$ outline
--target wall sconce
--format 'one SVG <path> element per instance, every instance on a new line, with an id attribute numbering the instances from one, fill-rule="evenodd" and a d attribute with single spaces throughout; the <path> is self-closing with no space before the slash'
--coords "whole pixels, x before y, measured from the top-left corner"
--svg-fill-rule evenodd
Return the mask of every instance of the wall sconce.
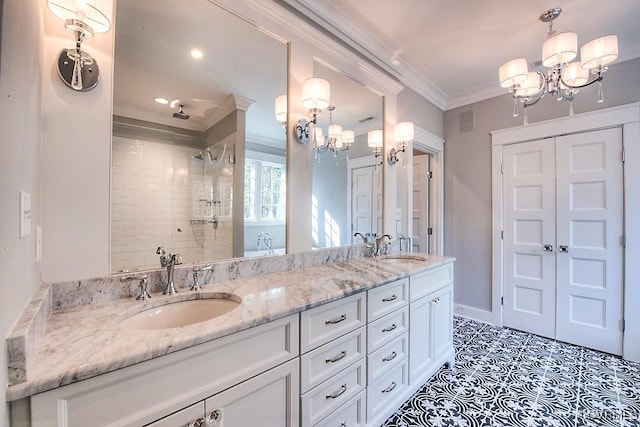
<path id="1" fill-rule="evenodd" d="M 309 136 L 315 136 L 311 131 L 311 127 L 317 123 L 317 116 L 325 109 L 329 107 L 330 91 L 330 83 L 326 80 L 319 78 L 310 78 L 303 81 L 302 92 L 302 105 L 309 110 L 309 114 L 311 117 L 311 122 L 304 119 L 298 120 L 295 127 L 295 134 L 298 141 L 303 144 L 309 143 Z"/>
<path id="2" fill-rule="evenodd" d="M 89 91 L 97 85 L 99 77 L 99 68 L 94 58 L 81 48 L 83 40 L 93 37 L 94 33 L 101 33 L 110 30 L 110 21 L 104 12 L 106 8 L 106 1 L 96 0 L 48 0 L 48 7 L 58 18 L 64 21 L 65 28 L 75 36 L 76 47 L 62 50 L 58 57 L 58 74 L 67 86 L 77 91 Z"/>
<path id="3" fill-rule="evenodd" d="M 377 159 L 377 157 L 381 156 L 382 152 L 383 140 L 383 130 L 373 130 L 368 132 L 367 137 L 367 143 L 370 148 L 373 148 L 374 155 Z"/>
<path id="4" fill-rule="evenodd" d="M 287 94 L 276 97 L 275 102 L 275 119 L 281 123 L 286 133 L 287 121 Z"/>
<path id="5" fill-rule="evenodd" d="M 414 124 L 411 122 L 399 122 L 394 127 L 394 139 L 396 143 L 400 143 L 400 149 L 392 148 L 390 151 L 387 158 L 389 165 L 395 165 L 398 161 L 398 152 L 405 152 L 407 147 L 407 143 L 414 139 Z"/>

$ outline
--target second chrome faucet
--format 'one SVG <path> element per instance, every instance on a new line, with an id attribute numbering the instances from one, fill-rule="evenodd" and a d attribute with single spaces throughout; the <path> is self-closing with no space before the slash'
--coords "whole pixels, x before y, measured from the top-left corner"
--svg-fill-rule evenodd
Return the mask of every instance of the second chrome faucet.
<path id="1" fill-rule="evenodd" d="M 157 248 L 156 254 L 160 255 L 160 260 L 161 266 L 167 268 L 167 281 L 163 289 L 163 294 L 168 295 L 166 294 L 172 295 L 177 293 L 174 283 L 174 269 L 175 265 L 182 265 L 182 260 L 180 254 L 170 254 L 165 251 L 164 247 L 161 246 Z"/>

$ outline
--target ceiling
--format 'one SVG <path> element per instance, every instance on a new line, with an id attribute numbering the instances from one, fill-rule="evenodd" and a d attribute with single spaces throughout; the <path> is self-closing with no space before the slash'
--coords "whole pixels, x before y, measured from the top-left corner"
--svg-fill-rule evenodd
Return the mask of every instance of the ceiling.
<path id="1" fill-rule="evenodd" d="M 619 39 L 619 62 L 640 57 L 640 1 L 548 0 L 531 1 L 497 0 L 484 1 L 462 0 L 280 0 L 286 5 L 324 27 L 344 43 L 362 54 L 372 57 L 379 66 L 444 110 L 457 107 L 505 93 L 499 86 L 497 72 L 499 66 L 510 59 L 525 57 L 531 65 L 540 59 L 542 46 L 548 30 L 548 25 L 539 21 L 539 16 L 548 9 L 559 6 L 564 10 L 553 25 L 558 32 L 572 31 L 577 33 L 579 46 L 602 35 L 617 34 Z"/>

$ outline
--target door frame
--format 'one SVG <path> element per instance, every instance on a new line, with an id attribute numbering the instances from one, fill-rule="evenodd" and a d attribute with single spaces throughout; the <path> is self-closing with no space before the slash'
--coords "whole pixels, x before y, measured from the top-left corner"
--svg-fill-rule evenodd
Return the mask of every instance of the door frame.
<path id="1" fill-rule="evenodd" d="M 626 239 L 623 267 L 623 314 L 625 321 L 625 331 L 623 335 L 623 358 L 640 362 L 640 311 L 634 311 L 633 302 L 640 300 L 640 264 L 626 261 L 640 258 L 640 221 L 626 220 L 633 218 L 640 218 L 640 102 L 579 114 L 572 118 L 565 117 L 522 126 L 492 131 L 492 203 L 492 323 L 497 326 L 502 326 L 503 262 L 504 255 L 502 235 L 503 225 L 502 147 L 506 145 L 546 138 L 614 127 L 622 127 L 622 144 L 625 155 L 623 182 L 624 186 L 623 200 L 624 208 L 624 218 L 623 228 Z"/>
<path id="2" fill-rule="evenodd" d="M 430 253 L 436 255 L 444 255 L 444 181 L 443 177 L 444 155 L 444 139 L 441 138 L 428 131 L 416 126 L 414 129 L 414 139 L 412 143 L 412 147 L 431 156 L 430 163 L 430 168 L 433 175 L 430 182 L 429 203 L 430 216 L 433 233 L 432 237 L 430 241 L 433 244 L 430 249 Z M 412 219 L 413 209 L 413 152 L 410 146 L 404 154 L 406 157 L 406 171 L 407 193 L 406 208 L 404 217 L 404 221 L 406 225 L 406 235 L 413 236 L 413 223 Z"/>

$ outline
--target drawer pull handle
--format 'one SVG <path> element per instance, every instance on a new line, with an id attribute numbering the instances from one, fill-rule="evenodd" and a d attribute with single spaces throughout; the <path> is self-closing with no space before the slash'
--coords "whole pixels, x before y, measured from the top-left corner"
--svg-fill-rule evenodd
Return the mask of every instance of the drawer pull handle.
<path id="1" fill-rule="evenodd" d="M 336 356 L 332 358 L 329 358 L 324 361 L 327 363 L 334 363 L 346 357 L 347 353 L 346 350 L 342 350 L 344 351 L 341 351 L 340 355 Z"/>
<path id="2" fill-rule="evenodd" d="M 204 419 L 202 418 L 198 418 L 197 420 L 191 421 L 181 427 L 202 427 L 204 424 Z"/>
<path id="3" fill-rule="evenodd" d="M 335 324 L 339 323 L 347 319 L 347 315 L 346 314 L 342 314 L 341 316 L 335 319 L 325 321 L 325 323 L 326 325 Z"/>
<path id="4" fill-rule="evenodd" d="M 392 325 L 386 328 L 382 329 L 382 332 L 389 332 L 394 330 L 398 327 L 397 326 L 394 322 Z"/>
<path id="5" fill-rule="evenodd" d="M 390 355 L 382 359 L 383 362 L 388 362 L 396 358 L 397 356 L 397 354 L 394 350 Z"/>
<path id="6" fill-rule="evenodd" d="M 335 399 L 343 394 L 347 391 L 347 385 L 343 383 L 338 391 L 331 394 L 326 395 L 326 399 Z"/>
<path id="7" fill-rule="evenodd" d="M 217 424 L 223 420 L 221 420 L 222 416 L 222 411 L 218 409 L 213 411 L 207 416 L 206 423 L 207 426 L 213 426 L 214 424 L 212 423 L 216 423 L 215 425 L 219 425 Z"/>
<path id="8" fill-rule="evenodd" d="M 340 424 L 340 427 L 347 427 L 347 423 L 348 422 L 344 421 Z"/>
<path id="9" fill-rule="evenodd" d="M 382 301 L 385 302 L 389 302 L 393 301 L 397 299 L 397 297 L 394 293 L 391 297 L 383 298 Z"/>
<path id="10" fill-rule="evenodd" d="M 390 386 L 385 389 L 382 390 L 382 393 L 389 393 L 393 391 L 396 387 L 397 385 L 395 381 L 393 382 L 392 382 Z"/>

